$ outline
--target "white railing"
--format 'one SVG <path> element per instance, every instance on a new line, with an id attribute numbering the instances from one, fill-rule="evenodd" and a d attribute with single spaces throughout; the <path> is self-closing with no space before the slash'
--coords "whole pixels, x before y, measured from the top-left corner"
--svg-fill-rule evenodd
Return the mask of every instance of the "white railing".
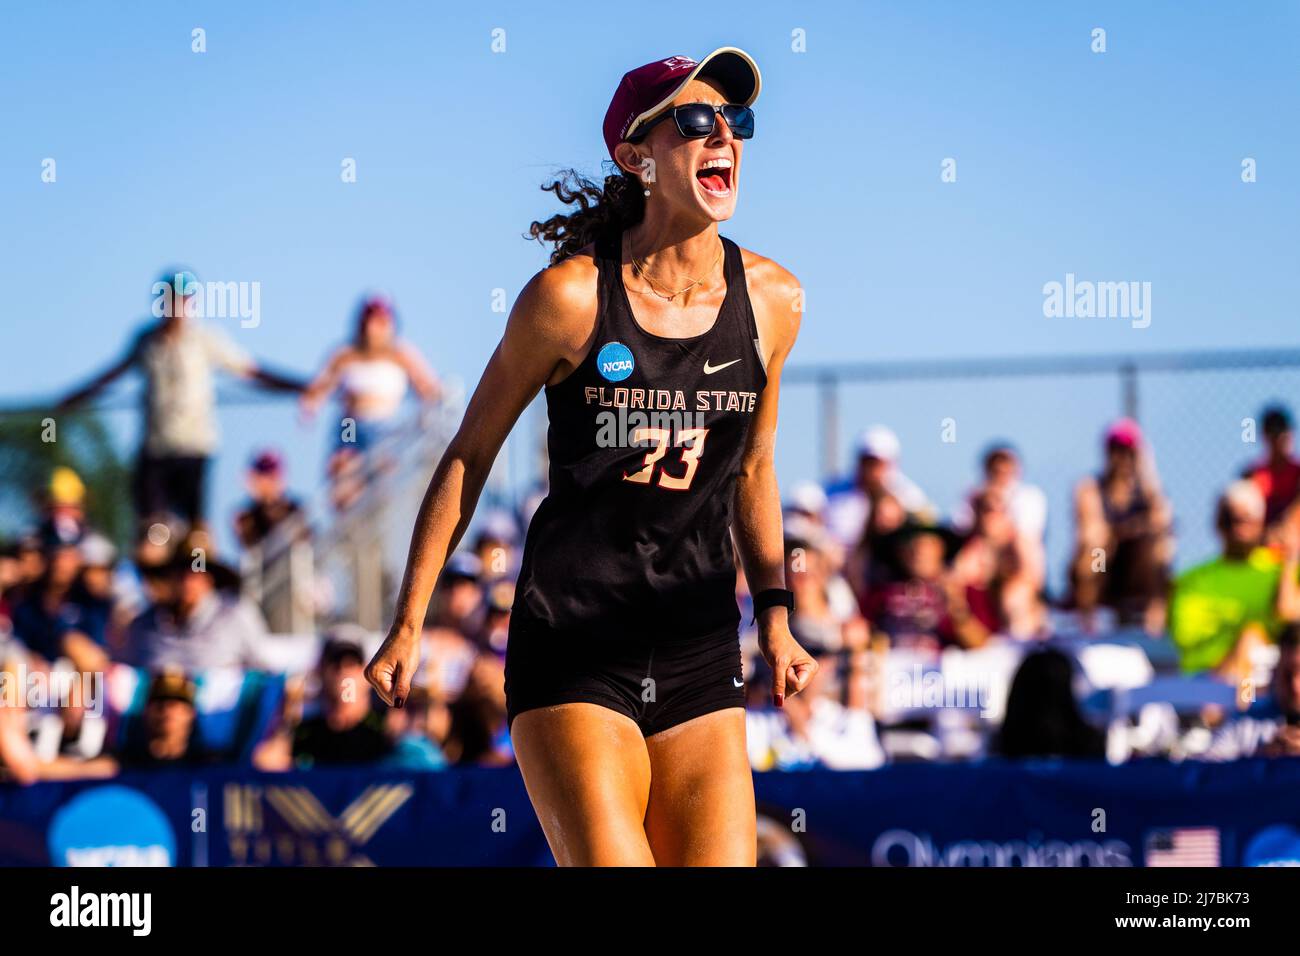
<path id="1" fill-rule="evenodd" d="M 370 630 L 383 630 L 392 611 L 396 577 L 428 481 L 460 421 L 462 409 L 461 396 L 456 394 L 421 409 L 366 454 L 361 495 L 343 510 L 329 509 L 304 534 L 302 524 L 281 526 L 260 546 L 246 550 L 241 568 L 245 595 L 260 605 L 273 633 L 304 633 L 316 630 L 322 622 L 348 620 Z M 328 491 L 320 499 L 329 501 Z"/>

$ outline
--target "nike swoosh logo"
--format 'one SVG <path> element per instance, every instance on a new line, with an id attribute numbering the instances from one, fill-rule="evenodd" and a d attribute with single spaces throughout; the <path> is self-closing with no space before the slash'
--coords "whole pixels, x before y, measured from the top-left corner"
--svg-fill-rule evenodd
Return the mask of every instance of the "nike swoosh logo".
<path id="1" fill-rule="evenodd" d="M 744 686 L 744 681 L 739 681 L 733 677 L 733 684 L 735 688 L 740 688 Z"/>
<path id="2" fill-rule="evenodd" d="M 709 375 L 724 369 L 741 361 L 739 358 L 713 367 L 707 359 L 704 366 L 704 374 Z"/>

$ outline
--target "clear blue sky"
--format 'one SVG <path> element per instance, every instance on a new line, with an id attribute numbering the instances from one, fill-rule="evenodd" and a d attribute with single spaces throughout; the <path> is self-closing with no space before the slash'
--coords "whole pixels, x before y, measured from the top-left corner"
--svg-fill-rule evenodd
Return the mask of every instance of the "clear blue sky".
<path id="1" fill-rule="evenodd" d="M 6 292 L 0 402 L 56 395 L 119 353 L 148 306 L 149 285 L 164 266 L 184 262 L 205 279 L 262 283 L 262 326 L 228 331 L 265 361 L 306 373 L 342 336 L 359 293 L 377 285 L 397 296 L 408 335 L 444 373 L 474 383 L 505 322 L 490 306 L 495 287 L 513 297 L 545 256 L 521 231 L 552 208 L 537 186 L 553 169 L 570 164 L 595 173 L 604 155 L 599 123 L 620 73 L 649 60 L 733 43 L 753 53 L 764 73 L 756 139 L 748 146 L 738 214 L 723 232 L 794 270 L 807 288 L 808 311 L 794 361 L 1294 346 L 1300 239 L 1300 3 L 1145 2 L 1141 3 L 750 3 L 728 8 L 684 2 L 615 5 L 379 3 L 266 4 L 247 2 L 6 4 L 0 16 L 0 87 L 5 125 L 0 153 L 0 280 Z M 1046 436 L 1025 451 L 1046 485 L 1093 462 L 1097 426 L 1112 410 L 1114 389 L 1098 386 L 1084 405 L 1054 393 L 1052 421 L 1031 421 L 1042 396 L 1004 386 L 997 404 L 970 383 L 918 400 L 905 389 L 873 389 L 844 412 L 844 433 L 879 419 L 899 427 L 909 468 L 946 505 L 970 478 L 981 435 Z M 223 413 L 226 437 L 214 507 L 223 522 L 238 495 L 238 467 L 251 446 L 277 442 L 291 449 L 297 486 L 315 488 L 324 444 L 286 410 Z M 1066 276 L 1153 283 L 1152 326 L 1139 330 L 1124 321 L 1047 320 L 1042 313 L 1042 285 Z M 813 475 L 811 393 L 790 391 L 780 462 L 783 483 Z M 957 459 L 938 445 L 930 404 L 970 416 Z M 357 159 L 358 183 L 339 181 L 343 157 Z M 1241 183 L 1242 158 L 1258 160 L 1258 183 Z M 955 157 L 959 181 L 940 183 L 940 163 Z M 192 28 L 206 29 L 208 52 L 191 53 Z M 57 160 L 58 183 L 41 183 L 41 161 Z M 1092 28 L 1107 30 L 1107 53 L 1090 51 Z M 491 52 L 492 29 L 505 29 L 506 53 Z M 791 51 L 794 29 L 806 31 L 806 53 Z M 1241 417 L 1224 397 L 1223 421 Z"/>

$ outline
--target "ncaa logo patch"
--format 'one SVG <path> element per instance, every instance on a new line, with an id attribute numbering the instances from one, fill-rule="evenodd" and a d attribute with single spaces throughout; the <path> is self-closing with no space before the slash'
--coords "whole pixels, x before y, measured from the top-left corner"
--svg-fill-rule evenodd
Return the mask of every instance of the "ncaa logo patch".
<path id="1" fill-rule="evenodd" d="M 597 367 L 600 375 L 608 381 L 615 382 L 624 380 L 631 375 L 635 365 L 632 353 L 628 347 L 619 342 L 609 342 L 601 348 L 597 356 Z"/>

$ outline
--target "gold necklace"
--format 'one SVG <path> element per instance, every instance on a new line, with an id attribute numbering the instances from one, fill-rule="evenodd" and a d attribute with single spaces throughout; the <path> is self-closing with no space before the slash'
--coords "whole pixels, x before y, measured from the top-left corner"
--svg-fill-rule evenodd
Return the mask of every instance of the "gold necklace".
<path id="1" fill-rule="evenodd" d="M 655 294 L 670 301 L 694 288 L 711 275 L 721 259 L 724 248 L 720 241 L 718 254 L 703 278 L 695 279 L 688 285 L 678 291 L 671 291 L 658 284 L 650 273 L 643 260 L 639 260 L 632 254 L 629 244 L 629 255 L 634 274 L 646 281 L 652 288 L 648 290 L 632 289 L 639 294 Z"/>

